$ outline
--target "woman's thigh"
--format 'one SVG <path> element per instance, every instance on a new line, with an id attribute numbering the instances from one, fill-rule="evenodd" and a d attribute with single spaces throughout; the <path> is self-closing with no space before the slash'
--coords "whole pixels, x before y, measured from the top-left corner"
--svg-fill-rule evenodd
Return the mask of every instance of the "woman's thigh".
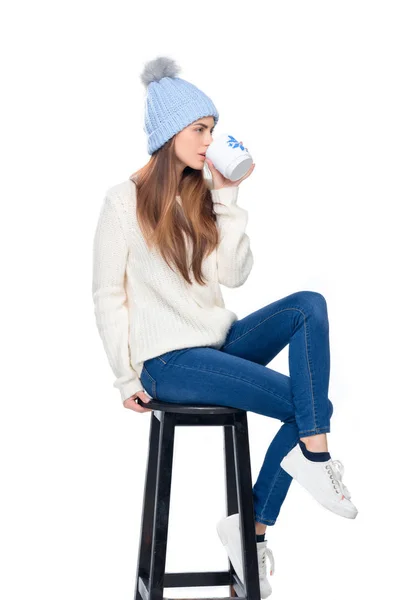
<path id="1" fill-rule="evenodd" d="M 225 341 L 220 351 L 240 357 L 265 366 L 289 343 L 290 339 L 312 314 L 316 322 L 316 328 L 320 325 L 324 329 L 328 327 L 327 306 L 324 297 L 319 293 L 311 291 L 299 291 L 267 305 L 233 323 L 228 333 Z"/>
<path id="2" fill-rule="evenodd" d="M 188 404 L 204 404 L 228 406 L 254 412 L 284 421 L 294 419 L 294 406 L 292 401 L 291 382 L 289 377 L 262 365 L 209 347 L 194 347 L 170 352 L 146 361 L 141 376 L 141 380 L 146 390 L 152 397 L 165 402 Z"/>

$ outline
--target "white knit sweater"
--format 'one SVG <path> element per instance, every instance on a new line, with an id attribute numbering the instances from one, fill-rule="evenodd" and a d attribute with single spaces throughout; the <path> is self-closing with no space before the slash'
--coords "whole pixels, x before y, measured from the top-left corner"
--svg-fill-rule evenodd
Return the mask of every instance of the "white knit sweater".
<path id="1" fill-rule="evenodd" d="M 211 180 L 206 180 L 212 195 L 219 233 L 219 245 L 203 262 L 202 269 L 208 285 L 202 286 L 195 281 L 191 286 L 168 266 L 157 249 L 148 249 L 136 218 L 136 184 L 129 179 L 108 189 L 102 205 L 93 243 L 93 269 L 92 292 L 96 322 L 109 362 L 116 379 L 113 385 L 120 390 L 122 401 L 143 389 L 140 379 L 144 361 L 172 350 L 197 346 L 222 347 L 231 324 L 239 318 L 233 311 L 226 310 L 219 283 L 231 288 L 241 286 L 246 280 L 253 266 L 253 257 L 248 236 L 245 232 L 248 219 L 248 212 L 237 205 L 238 185 L 213 190 Z"/>

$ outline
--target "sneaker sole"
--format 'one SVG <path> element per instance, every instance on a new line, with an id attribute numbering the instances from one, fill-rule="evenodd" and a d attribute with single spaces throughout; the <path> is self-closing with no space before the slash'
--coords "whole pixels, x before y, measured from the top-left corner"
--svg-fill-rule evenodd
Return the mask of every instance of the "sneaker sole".
<path id="1" fill-rule="evenodd" d="M 294 479 L 320 504 L 325 508 L 329 510 L 334 513 L 344 517 L 353 519 L 357 516 L 358 512 L 357 510 L 353 510 L 350 508 L 331 503 L 327 501 L 322 498 L 321 499 L 312 492 L 299 480 L 298 475 L 291 462 L 288 457 L 284 457 L 279 465 Z"/>

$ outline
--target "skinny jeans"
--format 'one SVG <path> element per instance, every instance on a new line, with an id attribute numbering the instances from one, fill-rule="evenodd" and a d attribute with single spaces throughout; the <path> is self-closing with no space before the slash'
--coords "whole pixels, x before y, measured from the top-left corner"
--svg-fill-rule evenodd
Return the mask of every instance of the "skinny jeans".
<path id="1" fill-rule="evenodd" d="M 269 446 L 259 473 L 253 486 L 254 515 L 256 521 L 270 526 L 275 524 L 293 478 L 281 468 L 280 461 L 299 442 L 299 438 L 329 432 L 333 406 L 328 397 L 330 366 L 329 325 L 326 300 L 319 292 L 301 291 L 287 296 L 263 307 L 233 323 L 222 346 L 218 349 L 206 346 L 185 348 L 167 352 L 144 362 L 141 379 L 144 388 L 149 395 L 162 401 L 180 404 L 222 405 L 241 409 L 280 420 L 282 424 Z M 289 376 L 267 367 L 270 362 L 288 344 Z"/>

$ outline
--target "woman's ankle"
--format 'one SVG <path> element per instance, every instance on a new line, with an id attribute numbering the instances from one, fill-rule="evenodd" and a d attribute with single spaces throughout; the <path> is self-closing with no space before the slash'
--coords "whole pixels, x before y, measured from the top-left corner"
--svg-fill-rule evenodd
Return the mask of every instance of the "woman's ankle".
<path id="1" fill-rule="evenodd" d="M 255 524 L 256 534 L 259 535 L 264 534 L 267 528 L 267 525 L 263 523 L 255 522 Z"/>
<path id="2" fill-rule="evenodd" d="M 305 437 L 300 437 L 300 440 L 303 441 L 306 446 L 307 450 L 314 452 L 328 452 L 327 437 L 327 433 L 321 433 L 323 434 L 318 434 Z"/>

